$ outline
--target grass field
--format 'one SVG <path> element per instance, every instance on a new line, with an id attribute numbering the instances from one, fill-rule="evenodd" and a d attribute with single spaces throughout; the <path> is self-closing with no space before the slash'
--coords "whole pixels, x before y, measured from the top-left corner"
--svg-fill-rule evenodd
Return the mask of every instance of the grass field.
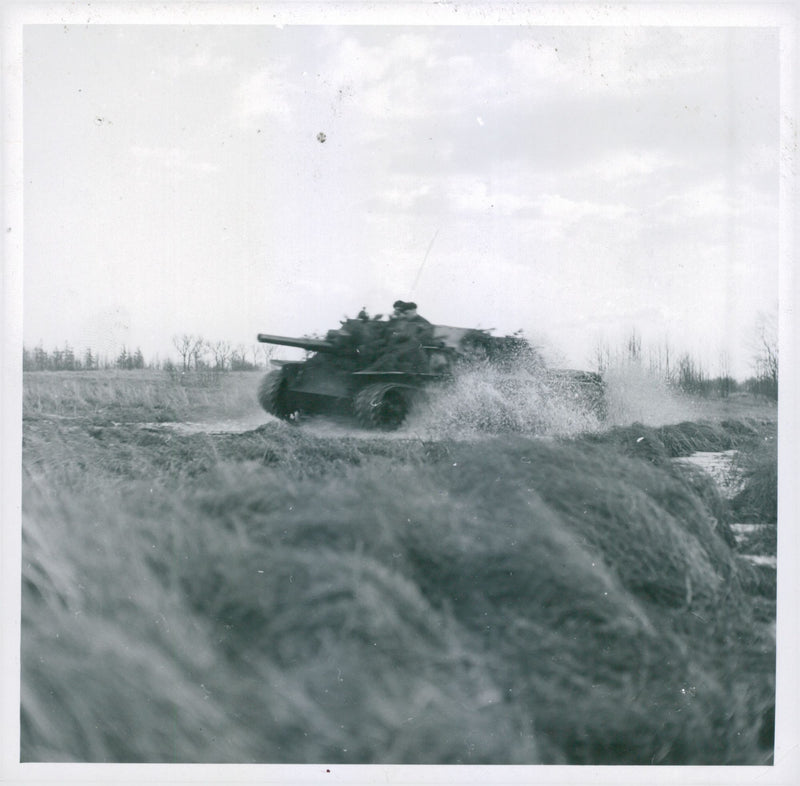
<path id="1" fill-rule="evenodd" d="M 775 522 L 775 407 L 749 399 L 697 403 L 649 388 L 642 379 L 618 379 L 610 391 L 610 421 L 604 425 L 558 401 L 545 401 L 473 376 L 434 400 L 397 434 L 371 434 L 340 426 L 284 424 L 257 412 L 255 374 L 170 377 L 158 372 L 43 373 L 24 377 L 21 756 L 24 761 L 381 763 L 762 764 L 771 760 L 774 704 L 774 575 L 742 559 L 729 525 L 742 521 Z M 696 451 L 737 450 L 746 485 L 734 500 L 725 499 L 708 476 L 671 461 Z M 238 433 L 170 428 L 160 424 L 238 420 L 253 426 Z"/>

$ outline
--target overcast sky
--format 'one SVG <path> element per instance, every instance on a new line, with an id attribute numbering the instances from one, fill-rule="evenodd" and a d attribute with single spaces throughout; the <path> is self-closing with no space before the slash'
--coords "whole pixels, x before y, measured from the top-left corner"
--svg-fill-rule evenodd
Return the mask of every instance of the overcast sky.
<path id="1" fill-rule="evenodd" d="M 258 331 L 297 335 L 325 331 L 362 308 L 386 314 L 396 298 L 413 299 L 432 322 L 524 332 L 563 354 L 567 365 L 590 367 L 598 341 L 617 343 L 635 327 L 648 345 L 664 341 L 708 359 L 711 373 L 722 350 L 730 354 L 737 374 L 750 373 L 751 339 L 758 313 L 776 311 L 778 283 L 779 64 L 777 31 L 767 28 L 449 26 L 153 26 L 41 25 L 26 27 L 24 35 L 24 339 L 27 346 L 73 346 L 113 354 L 122 345 L 141 347 L 146 357 L 173 355 L 172 335 L 188 332 L 251 346 Z"/>

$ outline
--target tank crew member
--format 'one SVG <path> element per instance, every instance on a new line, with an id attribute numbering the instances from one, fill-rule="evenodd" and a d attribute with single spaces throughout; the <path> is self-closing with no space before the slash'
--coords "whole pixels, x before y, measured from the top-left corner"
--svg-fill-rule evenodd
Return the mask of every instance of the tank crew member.
<path id="1" fill-rule="evenodd" d="M 429 324 L 431 323 L 417 313 L 417 304 L 413 302 L 409 302 L 398 300 L 393 305 L 394 312 L 392 318 L 400 319 L 404 319 L 408 321 L 424 324 Z"/>
<path id="2" fill-rule="evenodd" d="M 386 344 L 377 360 L 371 368 L 377 370 L 427 371 L 427 358 L 424 348 L 433 342 L 433 328 L 430 322 L 417 314 L 416 304 L 398 300 L 393 305 L 394 312 L 386 326 L 388 330 Z"/>

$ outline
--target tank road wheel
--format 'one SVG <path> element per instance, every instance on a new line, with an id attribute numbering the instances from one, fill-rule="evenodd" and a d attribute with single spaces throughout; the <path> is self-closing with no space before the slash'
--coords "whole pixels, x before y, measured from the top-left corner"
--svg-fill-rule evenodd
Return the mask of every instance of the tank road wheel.
<path id="1" fill-rule="evenodd" d="M 361 425 L 367 428 L 376 428 L 384 430 L 393 430 L 398 428 L 406 418 L 410 407 L 410 392 L 406 389 L 390 383 L 380 383 L 366 386 L 355 396 L 354 407 L 356 416 Z"/>
<path id="2" fill-rule="evenodd" d="M 285 420 L 291 419 L 294 414 L 294 410 L 290 405 L 288 399 L 287 381 L 282 370 L 274 370 L 264 376 L 259 386 L 257 395 L 259 403 L 264 410 L 275 417 Z"/>

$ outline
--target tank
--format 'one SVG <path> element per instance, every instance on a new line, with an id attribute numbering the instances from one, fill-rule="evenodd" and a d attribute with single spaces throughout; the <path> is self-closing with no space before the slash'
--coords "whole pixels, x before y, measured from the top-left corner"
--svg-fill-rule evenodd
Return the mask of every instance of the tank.
<path id="1" fill-rule="evenodd" d="M 264 410 L 283 420 L 296 421 L 304 414 L 338 414 L 354 416 L 362 427 L 392 431 L 402 424 L 415 402 L 433 386 L 451 381 L 457 364 L 480 361 L 510 367 L 519 362 L 541 363 L 538 353 L 526 340 L 518 336 L 497 337 L 484 330 L 434 325 L 421 318 L 411 320 L 370 318 L 363 313 L 359 318 L 344 320 L 338 329 L 329 331 L 325 338 L 293 337 L 261 333 L 257 337 L 259 342 L 303 349 L 309 354 L 303 361 L 271 361 L 277 367 L 265 375 L 258 388 L 258 400 Z M 592 388 L 595 394 L 603 388 L 599 377 L 585 372 L 559 372 L 563 375 L 576 375 L 582 388 Z"/>

